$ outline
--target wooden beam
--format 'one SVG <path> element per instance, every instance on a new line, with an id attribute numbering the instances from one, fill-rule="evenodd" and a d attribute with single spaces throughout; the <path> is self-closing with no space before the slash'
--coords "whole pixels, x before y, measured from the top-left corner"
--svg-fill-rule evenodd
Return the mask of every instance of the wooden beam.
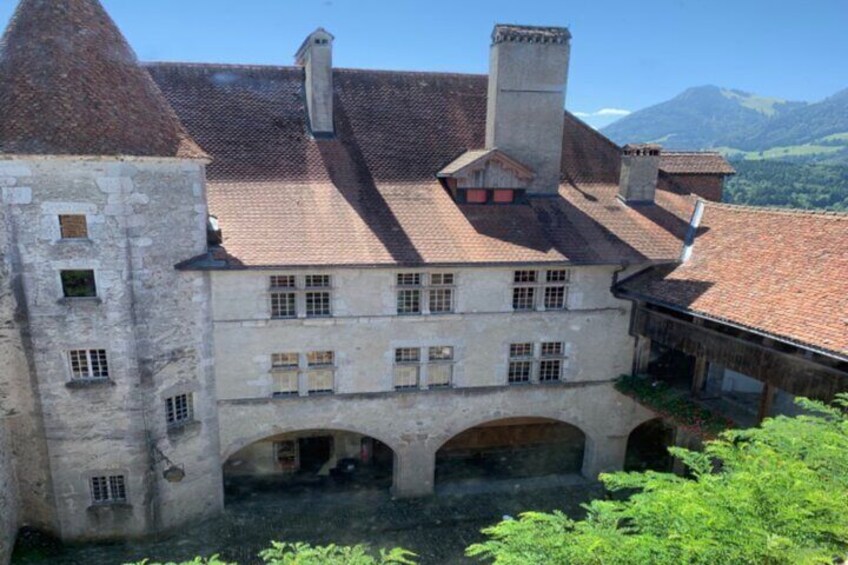
<path id="1" fill-rule="evenodd" d="M 776 392 L 773 386 L 765 382 L 761 395 L 759 409 L 757 419 L 758 424 L 770 415 L 774 397 Z"/>
<path id="2" fill-rule="evenodd" d="M 692 382 L 691 394 L 697 398 L 701 398 L 707 375 L 708 362 L 706 357 L 702 355 L 696 356 L 695 361 Z"/>

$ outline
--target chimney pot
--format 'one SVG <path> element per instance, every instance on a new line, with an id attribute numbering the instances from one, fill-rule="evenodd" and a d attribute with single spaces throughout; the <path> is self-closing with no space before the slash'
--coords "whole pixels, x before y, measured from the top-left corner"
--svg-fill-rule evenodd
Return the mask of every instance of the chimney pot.
<path id="1" fill-rule="evenodd" d="M 657 144 L 629 144 L 624 146 L 622 153 L 621 169 L 619 187 L 619 198 L 628 203 L 650 203 L 654 202 L 658 179 L 659 165 L 661 153 L 661 146 Z"/>

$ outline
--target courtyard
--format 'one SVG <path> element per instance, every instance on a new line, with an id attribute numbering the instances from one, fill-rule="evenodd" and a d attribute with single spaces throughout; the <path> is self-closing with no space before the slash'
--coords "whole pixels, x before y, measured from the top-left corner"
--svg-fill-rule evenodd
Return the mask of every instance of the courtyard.
<path id="1" fill-rule="evenodd" d="M 492 480 L 466 480 L 447 482 L 439 487 L 435 496 L 419 499 L 393 499 L 385 489 L 358 483 L 313 485 L 305 484 L 285 489 L 273 489 L 266 485 L 242 485 L 229 489 L 227 507 L 222 516 L 168 534 L 137 541 L 103 544 L 58 545 L 33 537 L 19 541 L 12 563 L 31 565 L 117 564 L 136 561 L 146 557 L 159 561 L 188 559 L 196 555 L 220 554 L 222 558 L 244 564 L 259 563 L 256 554 L 273 540 L 303 541 L 315 544 L 348 544 L 366 543 L 374 547 L 403 547 L 416 552 L 422 565 L 473 563 L 464 556 L 464 548 L 484 538 L 479 530 L 508 516 L 531 510 L 549 511 L 559 509 L 574 517 L 582 514 L 581 504 L 604 494 L 602 486 L 574 474 L 527 478 Z"/>

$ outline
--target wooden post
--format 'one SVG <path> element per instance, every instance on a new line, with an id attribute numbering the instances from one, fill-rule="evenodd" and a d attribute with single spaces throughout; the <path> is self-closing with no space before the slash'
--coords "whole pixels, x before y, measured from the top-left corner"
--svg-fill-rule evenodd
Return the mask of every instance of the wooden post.
<path id="1" fill-rule="evenodd" d="M 759 410 L 757 418 L 757 424 L 761 423 L 770 414 L 775 391 L 773 386 L 765 382 L 763 388 L 761 395 Z"/>
<path id="2" fill-rule="evenodd" d="M 691 393 L 693 397 L 700 398 L 707 375 L 708 362 L 706 357 L 701 355 L 702 356 L 696 356 L 693 373 L 692 382 Z"/>
<path id="3" fill-rule="evenodd" d="M 636 339 L 633 369 L 633 374 L 643 374 L 647 372 L 650 359 L 651 343 L 651 339 L 644 336 L 638 335 Z"/>

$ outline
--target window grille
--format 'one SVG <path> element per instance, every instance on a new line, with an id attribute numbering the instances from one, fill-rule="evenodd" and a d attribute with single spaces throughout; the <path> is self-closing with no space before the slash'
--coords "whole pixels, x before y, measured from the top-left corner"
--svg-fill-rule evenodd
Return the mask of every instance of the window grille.
<path id="1" fill-rule="evenodd" d="M 433 273 L 428 275 L 423 273 L 398 273 L 397 278 L 397 313 L 401 315 L 424 314 L 438 314 L 454 312 L 454 289 L 455 277 L 453 273 Z"/>
<path id="2" fill-rule="evenodd" d="M 106 351 L 101 349 L 99 350 L 75 350 L 69 351 L 69 356 L 72 378 L 81 380 L 86 379 L 107 379 L 109 374 Z"/>
<path id="3" fill-rule="evenodd" d="M 292 318 L 296 317 L 296 294 L 293 292 L 275 292 L 271 294 L 271 318 Z"/>
<path id="4" fill-rule="evenodd" d="M 530 382 L 533 362 L 533 343 L 519 343 L 510 345 L 508 375 L 508 382 L 511 384 L 526 383 Z"/>
<path id="5" fill-rule="evenodd" d="M 327 317 L 331 316 L 331 303 L 330 292 L 326 291 L 322 291 L 318 292 L 305 292 L 306 317 Z"/>
<path id="6" fill-rule="evenodd" d="M 301 279 L 295 275 L 273 275 L 269 276 L 271 318 L 280 319 L 303 317 L 332 317 L 332 280 L 331 275 L 308 274 Z"/>
<path id="7" fill-rule="evenodd" d="M 126 494 L 125 475 L 110 475 L 108 476 L 99 476 L 91 477 L 90 482 L 92 501 L 95 504 L 106 504 L 126 502 L 127 498 Z"/>
<path id="8" fill-rule="evenodd" d="M 193 408 L 192 395 L 187 393 L 174 396 L 166 399 L 166 419 L 168 426 L 176 426 L 181 425 L 193 420 Z"/>
<path id="9" fill-rule="evenodd" d="M 550 269 L 543 272 L 544 278 L 539 271 L 527 270 L 514 271 L 512 303 L 514 311 L 529 311 L 537 309 L 552 310 L 564 310 L 567 305 L 567 286 L 570 279 L 570 271 L 566 269 Z"/>
<path id="10" fill-rule="evenodd" d="M 507 379 L 508 384 L 515 384 L 533 382 L 556 382 L 562 380 L 563 372 L 567 358 L 565 354 L 565 344 L 561 342 L 542 342 L 536 350 L 533 343 L 521 343 L 511 344 L 509 350 L 509 359 Z"/>

